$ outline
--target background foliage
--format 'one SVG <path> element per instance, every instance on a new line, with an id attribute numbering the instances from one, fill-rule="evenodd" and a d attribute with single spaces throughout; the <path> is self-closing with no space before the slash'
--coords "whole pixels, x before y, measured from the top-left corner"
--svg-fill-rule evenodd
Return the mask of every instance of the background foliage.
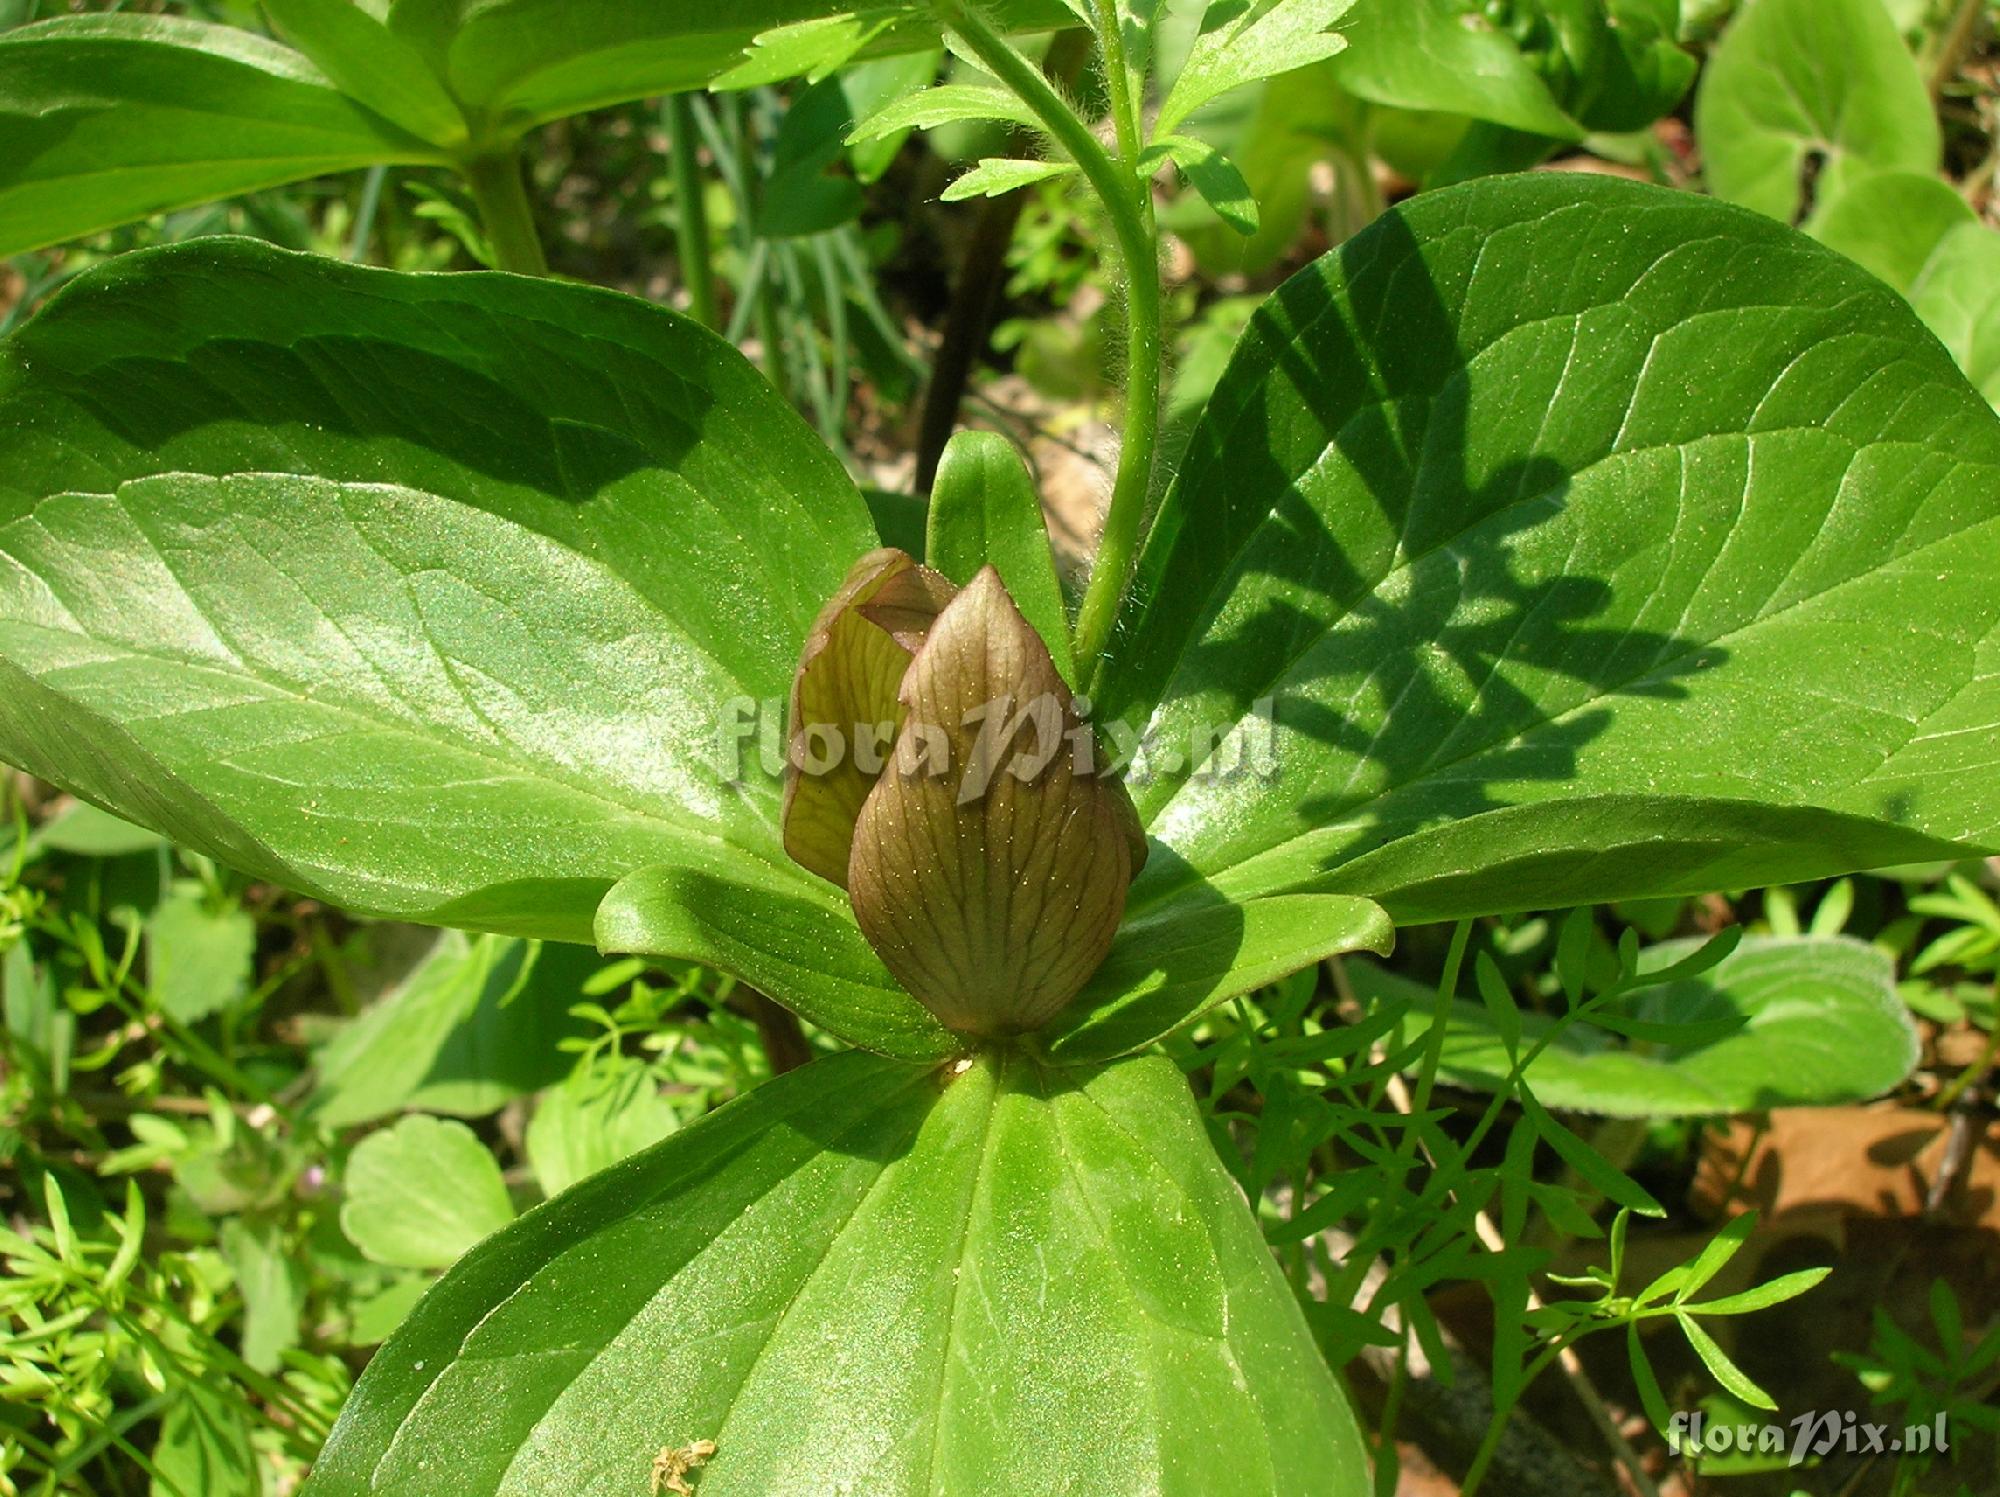
<path id="1" fill-rule="evenodd" d="M 1232 1000 L 1166 1044 L 1326 1352 L 1375 1428 L 1379 1491 L 2000 1491 L 1992 1411 L 2000 1374 L 2000 1140 L 1994 1110 L 2000 879 L 1989 864 L 1928 861 L 1873 878 L 1775 883 L 1813 870 L 1727 869 L 1740 888 L 1712 897 L 1606 903 L 1605 870 L 1525 886 L 1534 913 L 1404 929 L 1394 957 L 1341 956 Z M 334 845 L 284 844 L 293 865 L 235 873 L 17 775 L 0 832 L 1 1200 L 0 1491 L 235 1495 L 296 1491 L 362 1367 L 439 1273 L 498 1227 L 839 1042 L 736 980 L 695 964 L 602 960 L 581 945 L 604 885 L 689 826 L 641 827 L 534 875 L 577 882 L 573 900 L 475 912 L 511 934 L 437 934 L 381 917 L 440 918 L 515 871 L 468 868 L 448 828 L 367 848 L 436 900 L 386 908 Z M 775 528 L 804 487 L 859 485 L 883 534 L 921 546 L 926 487 L 957 409 L 1025 449 L 1072 573 L 1107 490 L 1122 286 L 1105 267 L 1108 226 L 1066 169 L 1035 159 L 978 69 L 917 28 L 815 23 L 746 47 L 797 7 L 712 4 L 662 46 L 661 7 L 512 0 L 483 7 L 451 41 L 415 7 L 177 4 L 85 7 L 94 18 L 48 32 L 49 0 L 1 2 L 0 182 L 0 328 L 15 329 L 69 279 L 119 253 L 225 231 L 399 270 L 537 266 L 688 309 L 759 359 L 769 385 L 717 366 L 736 409 L 804 411 L 839 461 L 800 445 L 767 496 Z M 1358 0 L 1337 56 L 1266 39 L 1290 67 L 1226 93 L 1190 6 L 1162 6 L 1156 32 L 1169 132 L 1151 204 L 1173 235 L 1163 293 L 1177 331 L 1160 427 L 1193 555 L 1299 475 L 1252 472 L 1192 431 L 1209 397 L 1238 402 L 1222 366 L 1245 326 L 1278 363 L 1347 287 L 1285 278 L 1401 201 L 1492 173 L 1545 165 L 1710 194 L 1806 231 L 1904 297 L 1988 400 L 2000 400 L 1995 17 L 1981 0 L 1534 3 Z M 1670 1452 L 1661 1435 L 1675 1409 L 1735 1422 L 1771 1408 L 1953 1426 L 1951 1461 L 1837 1450 L 1815 1470 Z M 1165 1165 L 1102 1141 L 1068 1204 L 1083 1215 L 1122 1172 L 1204 1159 L 1158 1064 L 1108 1103 L 1158 1122 Z M 751 616 L 794 590 L 749 581 L 741 626 L 713 645 L 720 686 L 776 696 L 792 666 L 763 647 L 802 623 Z M 27 336 L 39 370 L 72 369 L 78 394 L 47 418 L 100 463 L 120 450 L 89 414 L 94 331 L 83 315 Z M 394 344 L 375 394 L 408 409 L 435 387 L 397 308 L 328 304 L 323 337 Z M 717 570 L 837 573 L 867 535 L 796 504 L 810 542 L 779 557 L 761 536 L 718 537 Z M 617 578 L 577 611 L 525 555 L 506 587 L 585 643 L 634 598 L 668 597 L 670 573 Z M 1560 666 L 1571 641 L 1559 598 L 1510 596 L 1496 571 L 1488 615 L 1454 624 L 1468 661 L 1496 628 Z M 1107 698 L 1178 668 L 1203 599 L 1161 585 Z M 552 345 L 490 354 L 495 396 L 516 400 L 520 464 L 533 465 L 540 408 L 547 361 L 591 363 Z M 672 432 L 675 366 L 701 353 L 630 334 L 621 393 Z M 614 717 L 655 662 L 605 652 L 599 677 L 546 683 L 576 709 Z M 1969 629 L 1992 609 L 1969 549 L 1958 586 L 1921 593 L 1934 625 Z M 1713 767 L 1710 748 L 1631 718 L 1624 731 L 1691 780 Z M 1424 857 L 1405 849 L 1406 920 L 1458 915 Z M 1336 766 L 1414 800 L 1425 788 L 1375 742 Z M 880 1262 L 896 1245 L 890 1217 L 830 1230 L 827 1250 Z M 1057 38 L 1031 44 L 1063 88 L 1091 101 L 1104 90 Z M 1711 272 L 1777 325 L 1792 284 L 1733 284 L 1726 247 Z M 1686 350 L 1676 377 L 1725 396 L 1749 375 Z M 856 1105 L 901 1128 L 900 1100 L 856 1057 Z M 1532 732 L 1564 689 L 1552 666 L 1547 696 L 1475 727 Z M 1293 575 L 1370 545 L 1352 534 L 1293 549 Z M 1219 814 L 1201 873 L 1227 875 L 1241 819 Z M 328 462 L 374 462 L 390 438 L 328 434 Z M 469 435 L 455 482 L 485 489 L 500 457 Z M 300 497 L 276 481 L 225 497 L 236 514 Z M 1783 782 L 1788 745 L 1727 768 Z M 1065 12 L 1023 3 L 1007 16 L 1037 38 Z M 883 1192 L 972 1188 L 894 1169 Z M 751 1155 L 717 1169 L 722 1193 L 771 1166 Z M 1519 286 L 1551 268 L 1493 262 L 1482 272 Z M 167 438 L 175 470 L 202 472 L 203 453 Z M 628 337 L 608 298 L 591 337 Z M 539 813 L 561 821 L 566 787 L 551 779 Z M 985 1453 L 1033 1472 L 1033 1447 Z M 1616 736 L 1595 750 L 1615 791 Z M 1581 435 L 1607 412 L 1562 408 Z M 1174 544 L 1144 563 L 1171 581 Z"/>

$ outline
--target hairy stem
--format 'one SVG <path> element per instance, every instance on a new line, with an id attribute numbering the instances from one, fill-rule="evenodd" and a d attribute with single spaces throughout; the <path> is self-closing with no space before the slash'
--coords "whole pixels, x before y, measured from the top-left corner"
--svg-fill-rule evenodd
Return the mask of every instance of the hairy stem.
<path id="1" fill-rule="evenodd" d="M 966 0 L 937 0 L 938 13 L 976 59 L 1027 105 L 1058 146 L 1070 156 L 1105 205 L 1126 279 L 1127 367 L 1125 426 L 1112 498 L 1076 629 L 1077 664 L 1088 688 L 1135 566 L 1142 524 L 1148 504 L 1159 425 L 1164 346 L 1163 301 L 1150 189 L 1137 167 L 1138 116 L 1115 17 L 1099 40 L 1107 50 L 1107 72 L 1112 76 L 1120 154 L 1115 158 L 1042 74 L 995 31 Z"/>
<path id="2" fill-rule="evenodd" d="M 530 275 L 547 275 L 548 267 L 534 223 L 532 210 L 524 183 L 519 145 L 511 143 L 466 159 L 461 168 L 473 194 L 481 224 L 492 249 L 497 269 Z"/>
<path id="3" fill-rule="evenodd" d="M 677 221 L 677 250 L 682 277 L 688 294 L 690 315 L 710 329 L 718 326 L 717 300 L 704 193 L 697 156 L 697 134 L 691 99 L 685 94 L 674 94 L 667 100 L 665 113 L 669 139 Z"/>

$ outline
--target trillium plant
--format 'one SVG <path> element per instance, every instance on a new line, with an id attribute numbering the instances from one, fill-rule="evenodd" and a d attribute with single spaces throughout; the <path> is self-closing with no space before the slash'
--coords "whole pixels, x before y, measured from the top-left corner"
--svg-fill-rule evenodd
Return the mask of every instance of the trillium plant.
<path id="1" fill-rule="evenodd" d="M 1017 23 L 966 1 L 798 17 L 709 67 L 699 31 L 509 75 L 503 35 L 456 47 L 439 88 L 400 0 L 387 26 L 374 110 L 408 156 L 478 165 L 502 226 L 519 185 L 487 165 L 509 132 L 613 95 L 602 70 L 657 53 L 645 87 L 816 73 L 925 34 L 959 54 L 959 81 L 894 98 L 857 139 L 983 117 L 1040 133 L 1042 157 L 977 166 L 957 197 L 1069 176 L 1100 213 L 1125 330 L 1122 450 L 1088 580 L 1059 574 L 1027 467 L 1001 437 L 962 433 L 944 455 L 920 555 L 886 546 L 846 468 L 729 342 L 655 304 L 524 274 L 396 274 L 222 239 L 132 253 L 77 276 L 0 354 L 0 758 L 253 876 L 362 913 L 705 963 L 787 1006 L 827 1041 L 818 1057 L 525 1215 L 458 1261 L 369 1365 L 312 1475 L 312 1496 L 629 1493 L 1370 1492 L 1357 1421 L 1161 1040 L 1223 1002 L 1342 952 L 1390 950 L 1397 925 L 1813 879 L 2000 845 L 2000 422 L 1901 298 L 1850 262 L 1778 222 L 1708 199 L 1606 178 L 1497 175 L 1419 195 L 1295 277 L 1260 307 L 1173 463 L 1161 460 L 1164 318 L 1154 184 L 1169 173 L 1254 227 L 1240 173 L 1181 129 L 1211 99 L 1339 51 L 1346 0 L 1214 4 L 1168 89 L 1154 86 L 1145 7 L 1069 0 L 1103 81 L 1099 122 L 1023 55 Z M 325 9 L 286 3 L 303 47 Z"/>

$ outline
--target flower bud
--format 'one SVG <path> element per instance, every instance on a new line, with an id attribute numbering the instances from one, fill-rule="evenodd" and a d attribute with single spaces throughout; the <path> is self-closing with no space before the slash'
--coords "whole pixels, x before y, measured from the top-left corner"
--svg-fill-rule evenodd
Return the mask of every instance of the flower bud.
<path id="1" fill-rule="evenodd" d="M 864 556 L 815 624 L 795 683 L 784 842 L 796 860 L 845 886 L 861 930 L 897 980 L 957 1032 L 984 1037 L 1032 1031 L 1053 1018 L 1100 966 L 1122 919 L 1127 886 L 1145 857 L 1144 837 L 1123 786 L 1101 772 L 1091 737 L 1043 641 L 1023 618 L 993 567 L 983 570 L 961 591 L 896 551 Z M 825 767 L 801 749 L 831 744 L 831 731 L 858 723 L 893 724 L 893 749 L 882 762 Z"/>

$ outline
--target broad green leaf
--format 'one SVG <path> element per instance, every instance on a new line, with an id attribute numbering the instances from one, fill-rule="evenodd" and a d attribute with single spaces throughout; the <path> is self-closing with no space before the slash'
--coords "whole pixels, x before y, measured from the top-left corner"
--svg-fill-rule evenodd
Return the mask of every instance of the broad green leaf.
<path id="1" fill-rule="evenodd" d="M 459 1263 L 370 1364 L 307 1486 L 312 1497 L 643 1492 L 658 1453 L 713 1442 L 698 1479 L 702 1497 L 852 1490 L 882 1497 L 942 1491 L 1363 1495 L 1370 1489 L 1361 1437 L 1237 1189 L 1213 1154 L 1180 1074 L 1158 1058 L 1072 1075 L 1001 1059 L 934 1071 L 849 1052 L 788 1074 L 535 1211 Z"/>
<path id="2" fill-rule="evenodd" d="M 525 1132 L 524 1147 L 537 1182 L 547 1196 L 555 1196 L 578 1182 L 661 1140 L 677 1128 L 679 1120 L 648 1064 L 630 1057 L 619 1056 L 581 1069 L 542 1098 Z"/>
<path id="3" fill-rule="evenodd" d="M 1168 136 L 1152 145 L 1141 160 L 1142 169 L 1155 169 L 1171 160 L 1214 211 L 1231 228 L 1248 238 L 1259 232 L 1259 207 L 1241 170 L 1213 146 L 1188 136 Z"/>
<path id="4" fill-rule="evenodd" d="M 804 884 L 777 844 L 778 782 L 722 738 L 734 705 L 781 702 L 814 610 L 873 539 L 866 508 L 839 465 L 754 369 L 719 339 L 668 312 L 608 293 L 502 276 L 403 276 L 288 255 L 246 242 L 212 241 L 127 257 L 75 281 L 0 351 L 0 756 L 248 873 L 366 912 L 587 942 L 601 895 L 632 870 L 724 848 Z"/>
<path id="5" fill-rule="evenodd" d="M 850 141 L 874 140 L 912 129 L 927 130 L 943 124 L 966 120 L 999 121 L 1027 128 L 1039 128 L 1033 112 L 1016 96 L 1000 88 L 985 85 L 945 84 L 921 90 L 890 102 L 858 124 L 849 137 Z"/>
<path id="6" fill-rule="evenodd" d="M 1716 195 L 1788 222 L 1797 222 L 1816 200 L 1837 198 L 1857 179 L 1873 171 L 1936 172 L 1941 148 L 1938 124 L 1925 81 L 1879 0 L 1748 0 L 1712 54 L 1698 96 L 1695 120 L 1709 186 Z"/>
<path id="7" fill-rule="evenodd" d="M 1862 177 L 1825 203 L 1803 227 L 1819 241 L 1847 256 L 1899 291 L 1908 293 L 1943 240 L 1956 229 L 1977 224 L 1977 215 L 1955 188 L 1937 176 L 1903 172 L 1881 172 Z"/>
<path id="8" fill-rule="evenodd" d="M 936 47 L 939 32 L 922 4 L 854 3 L 850 0 L 483 0 L 463 6 L 463 24 L 432 37 L 448 54 L 447 79 L 459 97 L 523 126 L 655 95 L 703 87 L 737 63 L 756 37 L 786 27 L 856 15 L 869 29 L 863 54 L 880 55 Z M 1008 29 L 1046 29 L 1075 23 L 1060 0 L 1005 0 L 991 8 L 996 23 Z M 894 23 L 878 32 L 872 28 L 884 20 Z"/>
<path id="9" fill-rule="evenodd" d="M 509 1222 L 514 1214 L 497 1163 L 475 1134 L 463 1123 L 413 1114 L 362 1140 L 353 1150 L 344 1173 L 340 1224 L 347 1237 L 372 1261 L 399 1267 L 443 1268 Z"/>
<path id="10" fill-rule="evenodd" d="M 405 1108 L 470 1116 L 493 1112 L 513 1098 L 555 1083 L 568 1072 L 572 1059 L 559 1048 L 562 1039 L 583 1033 L 589 1027 L 568 1014 L 600 959 L 584 948 L 444 932 L 396 987 L 338 1033 L 315 1056 L 317 1082 L 310 1102 L 315 1120 L 334 1129 L 367 1122 Z"/>
<path id="11" fill-rule="evenodd" d="M 379 163 L 424 163 L 440 159 L 436 148 L 344 96 L 307 59 L 290 49 L 242 30 L 177 17 L 115 14 L 61 17 L 0 34 L 0 258 L 164 211 L 303 178 Z"/>
<path id="12" fill-rule="evenodd" d="M 1019 609 L 1042 638 L 1065 682 L 1076 682 L 1068 619 L 1040 500 L 1024 458 L 1007 438 L 991 432 L 961 431 L 952 437 L 942 455 L 931 495 L 925 551 L 931 565 L 956 585 L 968 584 L 984 564 L 994 565 Z"/>
<path id="13" fill-rule="evenodd" d="M 196 885 L 170 891 L 148 918 L 145 927 L 149 989 L 162 1012 L 180 1023 L 192 1023 L 239 1004 L 249 991 L 257 933 L 254 918 L 238 906 L 216 906 Z"/>
<path id="14" fill-rule="evenodd" d="M 414 136 L 445 148 L 457 147 L 466 141 L 467 125 L 461 110 L 418 49 L 352 0 L 262 0 L 278 30 L 347 95 Z"/>
<path id="15" fill-rule="evenodd" d="M 1786 229 L 1724 204 L 1624 182 L 1528 175 L 1419 196 L 1289 283 L 1259 310 L 1198 428 L 1153 532 L 1096 690 L 1097 717 L 1145 725 L 1153 749 L 1128 778 L 1150 837 L 1163 848 L 1132 890 L 1133 918 L 1204 879 L 1227 898 L 1307 891 L 1362 894 L 1405 921 L 1796 881 L 2000 842 L 2000 782 L 1985 772 L 2000 699 L 2000 424 L 1900 298 L 1848 262 Z M 1269 712 L 1274 776 L 1223 772 L 1207 744 Z"/>
<path id="16" fill-rule="evenodd" d="M 941 192 L 941 199 L 949 203 L 979 197 L 996 197 L 1042 182 L 1075 175 L 1078 168 L 1067 162 L 994 158 L 986 158 L 957 178 Z"/>
<path id="17" fill-rule="evenodd" d="M 1347 46 L 1347 38 L 1328 29 L 1351 8 L 1355 0 L 1275 0 L 1271 3 L 1244 4 L 1241 0 L 1216 0 L 1205 14 L 1201 30 L 1158 113 L 1154 128 L 1156 138 L 1171 137 L 1180 125 L 1209 102 L 1238 87 L 1295 70 L 1336 55 Z"/>
<path id="18" fill-rule="evenodd" d="M 1573 1025 L 1532 1063 L 1526 1080 L 1544 1104 L 1567 1111 L 1620 1116 L 1701 1117 L 1787 1106 L 1831 1106 L 1867 1100 L 1899 1085 L 1918 1061 L 1918 1040 L 1909 1015 L 1895 992 L 1892 961 L 1876 948 L 1845 937 L 1750 937 L 1710 973 L 1645 989 L 1620 1010 L 1652 1022 L 1696 1026 L 1732 1019 L 1741 1025 L 1723 1038 L 1663 1044 L 1626 1044 L 1584 1024 Z M 1503 1037 L 1482 1005 L 1460 1001 L 1452 1007 L 1441 1074 L 1459 1085 L 1492 1091 L 1513 1068 Z M 1430 989 L 1358 961 L 1348 967 L 1357 995 L 1408 1003 L 1415 1032 L 1428 1028 Z M 1645 951 L 1640 970 L 1655 973 L 1699 944 L 1677 940 Z M 1522 1015 L 1522 1043 L 1531 1046 L 1550 1028 L 1547 1015 Z"/>
<path id="19" fill-rule="evenodd" d="M 1510 38 L 1457 0 L 1357 0 L 1342 29 L 1351 44 L 1334 64 L 1341 86 L 1366 100 L 1403 109 L 1465 114 L 1525 132 L 1560 139 L 1578 137 L 1581 128 L 1557 105 L 1547 86 Z"/>
<path id="20" fill-rule="evenodd" d="M 113 858 L 144 852 L 156 852 L 163 844 L 158 834 L 133 825 L 86 802 L 73 802 L 30 834 L 29 852 L 46 849 L 95 858 Z"/>
<path id="21" fill-rule="evenodd" d="M 1179 903 L 1124 925 L 1098 972 L 1048 1032 L 1048 1052 L 1066 1063 L 1092 1062 L 1139 1049 L 1224 1001 L 1278 980 L 1335 955 L 1364 949 L 1385 956 L 1393 943 L 1393 929 L 1385 913 L 1371 902 L 1350 897 L 1305 895 L 1252 900 L 1240 905 Z"/>
<path id="22" fill-rule="evenodd" d="M 1335 66 L 1356 93 L 1402 110 L 1432 110 L 1473 119 L 1454 142 L 1417 170 L 1430 187 L 1533 167 L 1586 132 L 1641 131 L 1675 107 L 1696 75 L 1697 61 L 1678 46 L 1678 0 L 1514 0 L 1502 11 L 1465 4 L 1465 0 L 1362 0 L 1347 27 L 1360 54 Z"/>
<path id="23" fill-rule="evenodd" d="M 925 542 L 928 508 L 925 498 L 911 494 L 871 488 L 863 490 L 880 543 L 884 546 L 900 550 L 919 562 L 925 561 Z"/>
<path id="24" fill-rule="evenodd" d="M 799 878 L 744 859 L 731 865 L 665 864 L 637 872 L 612 889 L 598 912 L 596 938 L 605 952 L 680 956 L 731 973 L 842 1039 L 886 1055 L 917 1061 L 944 1057 L 962 1048 L 962 1042 L 897 983 L 861 935 L 842 890 L 818 878 Z"/>
<path id="25" fill-rule="evenodd" d="M 1957 227 L 1939 243 L 1908 293 L 1917 312 L 1949 349 L 1963 371 L 1992 404 L 2000 405 L 2000 233 L 1981 225 Z"/>

